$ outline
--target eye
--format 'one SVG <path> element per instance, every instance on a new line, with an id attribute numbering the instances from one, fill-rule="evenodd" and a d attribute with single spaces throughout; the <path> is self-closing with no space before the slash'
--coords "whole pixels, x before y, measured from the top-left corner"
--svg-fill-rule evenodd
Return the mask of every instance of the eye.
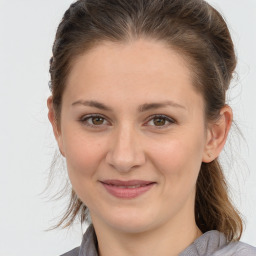
<path id="1" fill-rule="evenodd" d="M 87 115 L 82 117 L 79 121 L 84 125 L 95 128 L 101 128 L 104 124 L 105 126 L 106 122 L 108 123 L 104 117 L 100 115 L 96 114 L 92 114 L 94 115 Z"/>
<path id="2" fill-rule="evenodd" d="M 173 119 L 167 116 L 163 115 L 153 115 L 155 116 L 151 116 L 149 122 L 147 123 L 151 126 L 154 126 L 158 128 L 159 129 L 165 128 L 171 125 L 172 124 L 176 123 L 177 122 Z"/>

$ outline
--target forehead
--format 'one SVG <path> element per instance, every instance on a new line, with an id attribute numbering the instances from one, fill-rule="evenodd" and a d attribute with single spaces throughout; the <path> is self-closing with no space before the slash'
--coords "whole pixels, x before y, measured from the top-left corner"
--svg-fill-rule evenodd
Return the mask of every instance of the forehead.
<path id="1" fill-rule="evenodd" d="M 80 56 L 75 60 L 67 81 L 67 86 L 64 94 L 73 100 L 77 99 L 82 95 L 89 97 L 107 97 L 112 96 L 120 100 L 128 98 L 141 101 L 157 99 L 162 100 L 168 100 L 168 97 L 175 97 L 180 100 L 187 101 L 191 99 L 191 95 L 199 96 L 192 84 L 192 78 L 191 71 L 188 67 L 188 64 L 180 54 L 176 51 L 167 47 L 163 42 L 141 39 L 136 41 L 127 43 L 119 43 L 105 42 L 99 45 Z"/>
<path id="2" fill-rule="evenodd" d="M 73 66 L 68 81 L 73 80 L 78 76 L 85 72 L 89 75 L 95 78 L 99 75 L 108 75 L 121 74 L 126 75 L 133 74 L 148 75 L 148 74 L 165 76 L 168 73 L 173 75 L 175 74 L 185 78 L 190 79 L 190 69 L 188 68 L 188 64 L 178 52 L 169 48 L 161 41 L 157 41 L 141 39 L 140 40 L 124 43 L 115 43 L 106 41 L 98 45 L 76 58 L 72 66 Z M 94 76 L 96 72 L 97 76 Z"/>

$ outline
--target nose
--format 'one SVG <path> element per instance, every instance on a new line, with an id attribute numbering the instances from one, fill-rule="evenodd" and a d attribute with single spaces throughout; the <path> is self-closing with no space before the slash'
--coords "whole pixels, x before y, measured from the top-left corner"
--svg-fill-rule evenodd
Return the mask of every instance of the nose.
<path id="1" fill-rule="evenodd" d="M 111 138 L 111 142 L 109 148 L 106 158 L 107 163 L 120 172 L 128 172 L 132 170 L 132 168 L 139 167 L 145 163 L 145 154 L 144 154 L 138 132 L 136 132 L 134 128 L 127 126 L 116 130 Z"/>

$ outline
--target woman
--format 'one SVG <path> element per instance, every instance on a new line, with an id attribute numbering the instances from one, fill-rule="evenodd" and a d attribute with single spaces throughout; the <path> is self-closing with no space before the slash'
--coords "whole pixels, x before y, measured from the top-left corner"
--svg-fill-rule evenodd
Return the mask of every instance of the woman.
<path id="1" fill-rule="evenodd" d="M 57 30 L 50 66 L 52 96 L 48 98 L 49 117 L 61 154 L 65 157 L 72 190 L 71 200 L 66 214 L 57 226 L 70 226 L 78 215 L 83 223 L 90 216 L 92 222 L 84 236 L 81 246 L 65 254 L 66 256 L 149 255 L 247 255 L 256 255 L 256 249 L 239 241 L 243 227 L 241 218 L 229 199 L 225 180 L 218 157 L 225 144 L 232 122 L 232 110 L 226 103 L 225 98 L 236 64 L 236 58 L 232 41 L 227 25 L 219 13 L 204 0 L 78 0 L 66 12 Z"/>

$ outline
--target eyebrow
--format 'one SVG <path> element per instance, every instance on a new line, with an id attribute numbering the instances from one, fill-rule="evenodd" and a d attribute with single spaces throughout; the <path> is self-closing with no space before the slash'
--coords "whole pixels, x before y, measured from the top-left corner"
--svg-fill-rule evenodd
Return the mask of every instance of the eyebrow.
<path id="1" fill-rule="evenodd" d="M 162 108 L 170 106 L 172 107 L 184 109 L 186 110 L 186 107 L 179 104 L 175 102 L 171 101 L 163 101 L 165 102 L 160 102 L 146 103 L 139 106 L 137 110 L 139 112 L 143 112 L 154 109 Z M 72 103 L 72 106 L 75 106 L 80 105 L 94 107 L 103 110 L 111 112 L 113 112 L 113 109 L 109 107 L 104 104 L 94 100 L 79 100 Z"/>

